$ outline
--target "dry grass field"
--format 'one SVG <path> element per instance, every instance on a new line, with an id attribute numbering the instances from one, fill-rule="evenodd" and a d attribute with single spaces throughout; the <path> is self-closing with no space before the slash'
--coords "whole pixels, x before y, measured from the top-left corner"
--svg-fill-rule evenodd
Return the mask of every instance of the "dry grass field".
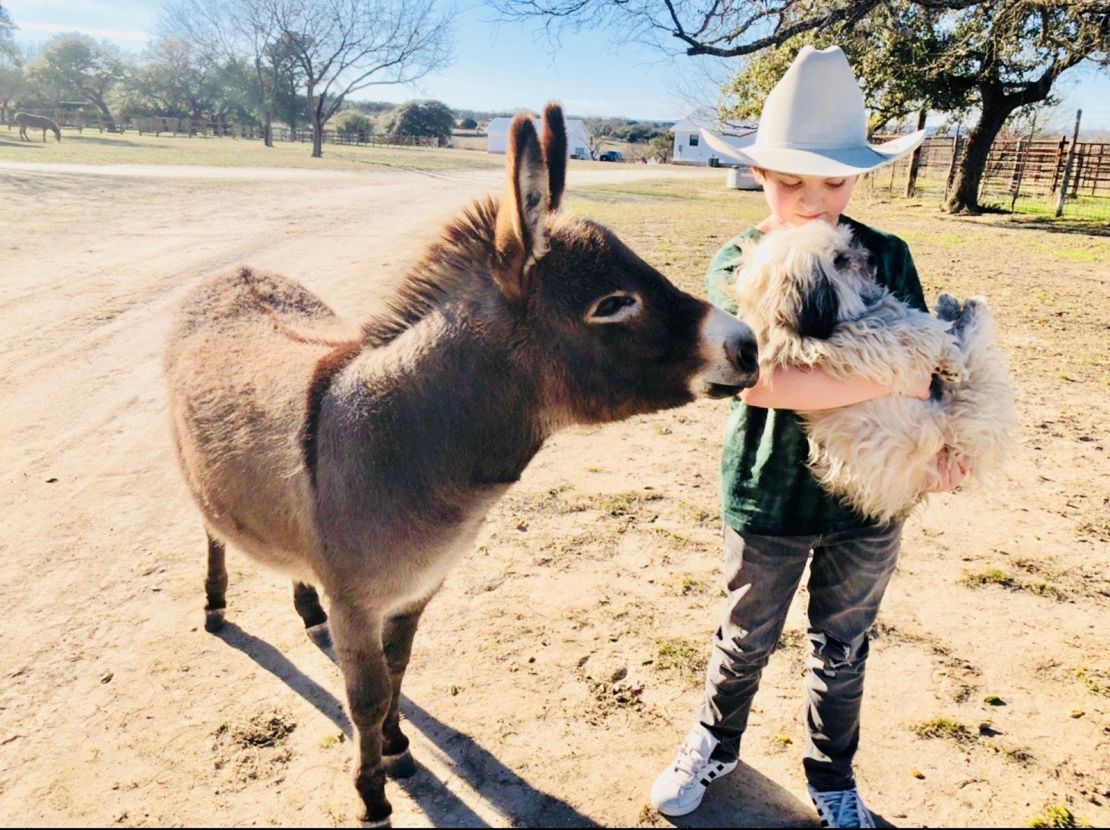
<path id="1" fill-rule="evenodd" d="M 463 168 L 477 153 L 426 155 L 431 170 L 373 165 L 365 173 L 171 170 L 5 167 L 5 160 L 41 154 L 0 142 L 3 278 L 0 282 L 0 393 L 5 402 L 0 460 L 0 607 L 7 630 L 0 646 L 0 816 L 12 825 L 357 825 L 358 800 L 349 780 L 352 749 L 338 670 L 304 635 L 286 581 L 230 551 L 229 628 L 218 638 L 203 631 L 203 532 L 174 467 L 159 362 L 170 315 L 191 279 L 245 261 L 302 280 L 346 316 L 361 317 L 389 288 L 443 220 L 469 197 L 501 186 L 499 170 Z M 1110 626 L 1107 312 L 1110 308 L 1110 238 L 1095 227 L 944 218 L 925 207 L 860 201 L 851 215 L 904 236 L 914 253 L 928 295 L 985 293 L 995 310 L 1019 392 L 1020 445 L 1003 477 L 989 486 L 935 498 L 909 521 L 901 562 L 874 633 L 857 774 L 869 803 L 893 826 L 1110 825 Z M 489 518 L 476 551 L 464 559 L 428 611 L 417 639 L 402 706 L 420 770 L 412 780 L 388 785 L 396 826 L 667 826 L 647 805 L 647 790 L 688 727 L 721 601 L 717 470 L 727 402 L 706 402 L 601 428 L 574 428 L 553 438 Z M 588 166 L 572 167 L 567 209 L 609 224 L 639 253 L 689 291 L 701 293 L 705 263 L 723 241 L 762 215 L 760 194 L 727 192 L 721 172 Z M 738 772 L 712 788 L 702 808 L 677 826 L 816 826 L 801 773 L 805 590 L 763 680 Z"/>

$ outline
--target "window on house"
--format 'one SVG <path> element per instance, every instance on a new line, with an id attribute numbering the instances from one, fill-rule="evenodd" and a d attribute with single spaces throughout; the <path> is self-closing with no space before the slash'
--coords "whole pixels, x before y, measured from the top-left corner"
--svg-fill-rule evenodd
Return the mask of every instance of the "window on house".
<path id="1" fill-rule="evenodd" d="M 691 135 L 689 138 L 689 146 L 699 146 L 699 135 Z"/>

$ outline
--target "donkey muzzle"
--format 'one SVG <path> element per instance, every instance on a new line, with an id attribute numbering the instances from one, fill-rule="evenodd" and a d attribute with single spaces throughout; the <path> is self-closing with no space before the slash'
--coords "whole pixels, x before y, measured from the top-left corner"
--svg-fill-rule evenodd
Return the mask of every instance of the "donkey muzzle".
<path id="1" fill-rule="evenodd" d="M 705 360 L 705 367 L 698 377 L 701 386 L 695 392 L 717 398 L 730 397 L 755 384 L 759 376 L 757 343 L 753 332 L 745 323 L 715 307 L 711 307 L 702 324 L 702 353 Z"/>

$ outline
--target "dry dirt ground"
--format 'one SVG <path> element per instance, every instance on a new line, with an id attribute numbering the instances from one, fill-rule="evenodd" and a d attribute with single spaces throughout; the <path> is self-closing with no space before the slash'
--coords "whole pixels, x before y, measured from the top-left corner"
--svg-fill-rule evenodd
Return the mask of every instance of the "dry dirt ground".
<path id="1" fill-rule="evenodd" d="M 0 166 L 0 424 L 0 612 L 6 623 L 0 649 L 0 822 L 11 825 L 355 825 L 359 805 L 349 778 L 352 749 L 338 670 L 304 635 L 285 580 L 230 552 L 229 628 L 217 638 L 202 630 L 203 531 L 174 466 L 165 420 L 160 358 L 171 311 L 193 278 L 244 261 L 299 278 L 342 313 L 358 318 L 383 294 L 445 215 L 472 195 L 499 187 L 499 173 L 371 174 Z M 1110 825 L 1110 706 L 1106 327 L 1108 296 L 1105 246 L 1092 257 L 1036 259 L 1017 230 L 976 228 L 976 245 L 944 245 L 933 222 L 905 219 L 924 274 L 961 273 L 966 287 L 995 297 L 1021 392 L 1022 444 L 1005 478 L 990 488 L 935 499 L 914 516 L 873 644 L 857 770 L 869 803 L 893 825 L 1022 825 L 1055 804 L 1096 825 Z M 420 773 L 389 788 L 396 826 L 664 825 L 646 803 L 651 782 L 689 726 L 707 646 L 720 609 L 717 465 L 726 403 L 708 402 L 599 429 L 573 429 L 554 438 L 490 517 L 477 550 L 459 566 L 425 616 L 407 681 L 403 708 Z M 794 604 L 780 650 L 766 671 L 739 767 L 682 826 L 802 826 L 815 824 L 801 774 L 804 590 Z M 639 170 L 572 174 L 571 186 L 645 175 Z M 1092 243 L 1060 233 L 1053 244 Z"/>

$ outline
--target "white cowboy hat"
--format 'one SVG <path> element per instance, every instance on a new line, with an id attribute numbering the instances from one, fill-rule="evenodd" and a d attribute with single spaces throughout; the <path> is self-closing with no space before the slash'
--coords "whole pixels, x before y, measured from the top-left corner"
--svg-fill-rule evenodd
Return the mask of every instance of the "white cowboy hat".
<path id="1" fill-rule="evenodd" d="M 924 129 L 877 146 L 867 143 L 867 121 L 862 92 L 843 51 L 835 46 L 820 50 L 805 45 L 799 52 L 792 64 L 765 100 L 754 142 L 741 149 L 703 130 L 703 135 L 715 151 L 746 164 L 780 172 L 829 177 L 845 176 L 865 173 L 892 162 L 919 147 L 925 136 Z"/>

